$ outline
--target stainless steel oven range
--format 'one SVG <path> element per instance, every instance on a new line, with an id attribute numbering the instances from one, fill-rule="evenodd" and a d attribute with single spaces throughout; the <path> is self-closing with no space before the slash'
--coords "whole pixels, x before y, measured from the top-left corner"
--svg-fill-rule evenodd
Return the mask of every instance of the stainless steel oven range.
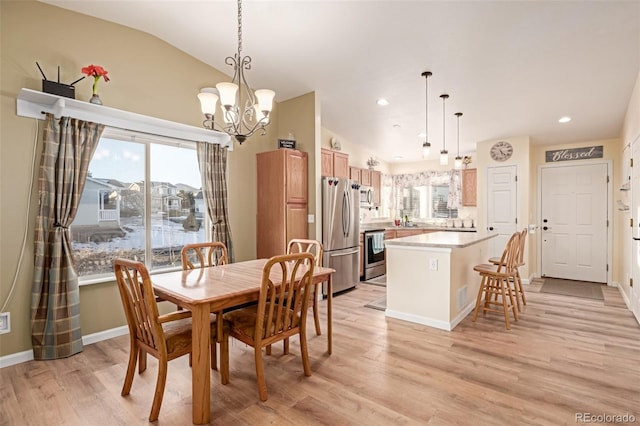
<path id="1" fill-rule="evenodd" d="M 374 230 L 368 230 L 364 232 L 364 279 L 367 280 L 386 274 L 386 268 L 384 244 L 384 237 L 385 233 L 384 229 L 378 229 Z"/>

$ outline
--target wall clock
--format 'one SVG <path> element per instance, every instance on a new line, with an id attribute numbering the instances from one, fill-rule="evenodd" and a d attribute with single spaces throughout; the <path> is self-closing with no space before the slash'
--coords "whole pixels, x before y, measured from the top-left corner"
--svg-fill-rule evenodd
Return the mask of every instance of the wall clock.
<path id="1" fill-rule="evenodd" d="M 499 141 L 492 146 L 490 150 L 490 155 L 493 160 L 498 161 L 505 161 L 509 159 L 513 153 L 513 149 L 512 145 L 508 142 L 504 141 Z"/>

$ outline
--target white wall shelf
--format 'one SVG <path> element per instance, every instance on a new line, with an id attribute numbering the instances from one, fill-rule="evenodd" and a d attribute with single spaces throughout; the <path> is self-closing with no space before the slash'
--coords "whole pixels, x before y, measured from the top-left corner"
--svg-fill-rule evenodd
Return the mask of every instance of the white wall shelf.
<path id="1" fill-rule="evenodd" d="M 55 117 L 66 116 L 82 120 L 104 124 L 106 126 L 173 138 L 192 141 L 202 141 L 227 146 L 230 151 L 233 147 L 230 136 L 224 133 L 152 117 L 55 95 L 24 88 L 19 91 L 17 99 L 17 116 L 41 119 L 45 119 L 44 112 L 52 113 Z"/>

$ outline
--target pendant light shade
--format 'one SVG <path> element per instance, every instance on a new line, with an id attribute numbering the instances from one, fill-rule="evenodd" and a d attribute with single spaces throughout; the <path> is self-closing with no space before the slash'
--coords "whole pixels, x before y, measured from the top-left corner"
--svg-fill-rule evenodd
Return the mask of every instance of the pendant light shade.
<path id="1" fill-rule="evenodd" d="M 458 113 L 453 114 L 457 116 L 457 155 L 455 158 L 454 164 L 454 168 L 458 170 L 462 169 L 463 161 L 462 157 L 460 155 L 460 147 L 459 143 L 460 135 L 460 117 L 464 114 L 460 112 L 456 112 Z"/>
<path id="2" fill-rule="evenodd" d="M 428 141 L 428 77 L 432 75 L 432 72 L 426 71 L 421 74 L 425 79 L 425 139 L 422 148 L 422 152 L 423 158 L 427 158 L 429 156 L 430 152 L 431 145 Z"/>
<path id="3" fill-rule="evenodd" d="M 448 152 L 446 149 L 445 126 L 445 102 L 448 97 L 449 99 L 449 94 L 443 94 L 439 96 L 441 97 L 443 101 L 443 148 L 440 152 L 440 165 L 444 166 L 448 165 L 449 158 L 448 157 Z"/>

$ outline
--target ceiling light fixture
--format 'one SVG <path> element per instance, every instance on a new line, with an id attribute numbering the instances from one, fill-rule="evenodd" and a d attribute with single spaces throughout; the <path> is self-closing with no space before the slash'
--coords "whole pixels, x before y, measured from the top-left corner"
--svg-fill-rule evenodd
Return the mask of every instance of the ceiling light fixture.
<path id="1" fill-rule="evenodd" d="M 388 100 L 384 98 L 381 98 L 376 101 L 377 105 L 381 106 L 385 106 L 389 105 L 389 101 Z"/>
<path id="2" fill-rule="evenodd" d="M 421 74 L 425 79 L 425 129 L 423 146 L 422 150 L 423 158 L 427 158 L 430 152 L 431 145 L 428 141 L 428 77 L 432 75 L 432 72 L 426 71 Z"/>
<path id="3" fill-rule="evenodd" d="M 454 168 L 459 170 L 462 169 L 463 162 L 463 158 L 460 155 L 459 141 L 460 131 L 460 127 L 459 125 L 460 121 L 460 117 L 464 114 L 460 112 L 456 112 L 458 113 L 453 114 L 457 116 L 457 156 L 455 157 L 454 164 Z"/>
<path id="4" fill-rule="evenodd" d="M 260 89 L 253 92 L 244 75 L 244 70 L 251 69 L 251 56 L 241 56 L 242 46 L 242 7 L 241 0 L 237 0 L 238 42 L 237 52 L 234 57 L 228 56 L 224 62 L 234 68 L 234 74 L 232 82 L 222 82 L 217 84 L 215 89 L 211 88 L 203 88 L 198 95 L 201 103 L 201 108 L 205 118 L 203 126 L 212 130 L 217 130 L 216 125 L 224 132 L 232 136 L 241 144 L 258 130 L 262 130 L 262 135 L 266 134 L 266 127 L 269 123 L 269 115 L 271 111 L 275 92 L 267 89 Z M 224 122 L 223 126 L 215 123 L 215 113 L 218 100 L 220 100 Z"/>
<path id="5" fill-rule="evenodd" d="M 572 117 L 565 116 L 561 117 L 558 121 L 560 122 L 558 123 L 567 123 L 571 121 L 572 119 L 570 118 Z"/>
<path id="6" fill-rule="evenodd" d="M 443 99 L 443 148 L 440 152 L 440 165 L 444 166 L 448 165 L 448 151 L 446 150 L 445 127 L 445 100 L 450 97 L 449 96 L 448 94 L 443 94 L 439 97 Z"/>

